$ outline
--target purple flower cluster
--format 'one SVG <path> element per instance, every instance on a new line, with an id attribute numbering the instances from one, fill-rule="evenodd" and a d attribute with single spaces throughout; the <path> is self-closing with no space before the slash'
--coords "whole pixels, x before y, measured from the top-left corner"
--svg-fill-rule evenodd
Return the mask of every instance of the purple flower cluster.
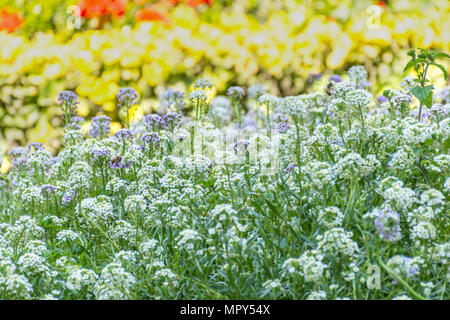
<path id="1" fill-rule="evenodd" d="M 62 202 L 63 206 L 65 206 L 73 201 L 76 195 L 76 192 L 72 190 L 71 190 L 67 192 L 66 192 L 62 198 Z"/>
<path id="2" fill-rule="evenodd" d="M 243 98 L 245 94 L 245 93 L 242 87 L 237 86 L 233 86 L 233 87 L 228 88 L 227 92 L 228 93 L 226 94 L 232 98 L 239 100 Z"/>
<path id="3" fill-rule="evenodd" d="M 185 104 L 185 95 L 183 92 L 179 91 L 169 88 L 164 91 L 160 96 L 160 101 L 163 106 L 163 107 L 168 108 L 172 106 L 173 105 L 176 109 L 180 110 Z"/>
<path id="4" fill-rule="evenodd" d="M 248 116 L 250 117 L 245 117 L 245 120 L 243 124 L 239 125 L 239 123 L 236 124 L 236 128 L 249 129 L 255 129 L 257 124 L 256 123 L 253 117 Z"/>
<path id="5" fill-rule="evenodd" d="M 389 101 L 388 98 L 384 97 L 386 96 L 380 95 L 377 97 L 377 101 L 378 105 L 380 105 L 385 102 L 388 102 Z"/>
<path id="6" fill-rule="evenodd" d="M 41 185 L 41 191 L 47 193 L 53 193 L 57 191 L 57 189 L 54 185 L 48 184 L 43 184 L 45 185 Z"/>
<path id="7" fill-rule="evenodd" d="M 448 103 L 447 105 L 439 104 L 433 104 L 429 111 L 434 114 L 437 115 L 446 116 L 449 112 Z"/>
<path id="8" fill-rule="evenodd" d="M 330 75 L 329 81 L 332 81 L 337 83 L 342 81 L 342 80 L 341 76 L 337 75 L 332 75 L 331 77 Z"/>
<path id="9" fill-rule="evenodd" d="M 398 213 L 392 210 L 388 209 L 386 210 L 381 210 L 378 212 L 374 222 L 375 226 L 385 240 L 391 240 L 395 238 L 398 234 L 399 230 L 400 217 Z"/>
<path id="10" fill-rule="evenodd" d="M 134 136 L 134 134 L 132 130 L 128 129 L 119 129 L 114 135 L 115 138 L 123 141 L 124 140 L 132 140 Z"/>
<path id="11" fill-rule="evenodd" d="M 35 151 L 39 150 L 43 150 L 44 148 L 43 143 L 37 142 L 32 142 L 27 145 L 27 152 L 29 152 L 33 149 Z"/>
<path id="12" fill-rule="evenodd" d="M 78 97 L 74 92 L 68 91 L 63 91 L 59 93 L 58 98 L 59 105 L 61 106 L 63 113 L 65 126 L 68 128 L 70 123 L 73 116 L 75 116 L 77 106 L 79 105 Z"/>
<path id="13" fill-rule="evenodd" d="M 147 127 L 149 131 L 158 131 L 162 129 L 169 130 L 173 131 L 181 122 L 181 114 L 177 113 L 167 113 L 162 116 L 155 114 L 150 114 L 144 117 L 144 123 L 146 127 Z"/>
<path id="14" fill-rule="evenodd" d="M 213 85 L 211 81 L 207 79 L 199 79 L 195 81 L 193 86 L 195 90 L 196 89 L 200 89 L 203 90 L 207 88 L 212 89 L 213 87 Z"/>
<path id="15" fill-rule="evenodd" d="M 46 162 L 46 166 L 49 168 L 51 168 L 57 161 L 58 163 L 59 157 L 57 156 L 55 156 L 51 158 Z"/>
<path id="16" fill-rule="evenodd" d="M 160 120 L 162 130 L 163 129 L 173 131 L 177 125 L 178 126 L 181 122 L 181 115 L 177 113 L 168 113 L 164 115 L 163 115 Z"/>
<path id="17" fill-rule="evenodd" d="M 417 265 L 412 263 L 412 258 L 409 257 L 405 257 L 405 263 L 408 267 L 406 271 L 407 271 L 406 274 L 408 278 L 412 277 L 417 274 L 418 274 L 420 270 L 419 269 Z"/>
<path id="18" fill-rule="evenodd" d="M 78 95 L 71 91 L 70 91 L 64 90 L 66 91 L 63 91 L 58 94 L 58 101 L 60 105 L 66 104 L 68 105 L 72 105 L 76 106 L 79 102 L 78 101 Z"/>
<path id="19" fill-rule="evenodd" d="M 102 137 L 102 138 L 106 136 L 110 133 L 111 119 L 110 117 L 103 115 L 93 117 L 91 127 L 89 131 L 89 135 L 92 137 Z"/>
<path id="20" fill-rule="evenodd" d="M 425 123 L 429 120 L 430 114 L 429 110 L 422 110 L 421 114 L 420 119 L 421 122 Z M 414 109 L 409 111 L 410 115 L 415 118 L 417 117 L 419 113 L 419 109 Z"/>
<path id="21" fill-rule="evenodd" d="M 322 73 L 310 73 L 307 78 L 306 82 L 308 83 L 312 83 L 316 81 L 321 79 L 322 77 Z"/>
<path id="22" fill-rule="evenodd" d="M 297 165 L 296 163 L 292 163 L 288 164 L 288 165 L 285 170 L 286 175 L 287 174 L 291 173 L 294 169 L 295 167 L 296 169 Z"/>
<path id="23" fill-rule="evenodd" d="M 22 147 L 14 147 L 14 148 L 10 150 L 7 154 L 12 158 L 12 165 L 17 168 L 23 168 L 27 166 L 28 162 L 27 156 L 28 156 L 29 149 Z"/>
<path id="24" fill-rule="evenodd" d="M 81 125 L 84 121 L 84 118 L 83 118 L 79 116 L 74 116 L 70 119 L 70 123 L 68 125 L 70 129 L 74 129 L 77 130 L 81 129 Z"/>
<path id="25" fill-rule="evenodd" d="M 277 130 L 280 133 L 284 133 L 289 129 L 289 125 L 287 121 L 283 121 L 279 123 Z"/>
<path id="26" fill-rule="evenodd" d="M 157 114 L 150 114 L 144 117 L 144 123 L 148 130 L 151 131 L 159 131 L 161 128 L 161 116 Z"/>
<path id="27" fill-rule="evenodd" d="M 137 102 L 138 96 L 136 91 L 132 88 L 126 87 L 127 88 L 122 88 L 118 90 L 117 97 L 119 107 L 123 107 L 124 106 L 128 109 L 132 108 L 130 107 L 137 104 Z"/>
<path id="28" fill-rule="evenodd" d="M 248 140 L 240 140 L 235 143 L 234 143 L 233 147 L 235 151 L 238 151 L 238 149 L 241 145 L 244 149 L 247 149 L 250 144 Z"/>
<path id="29" fill-rule="evenodd" d="M 109 158 L 110 153 L 107 149 L 103 148 L 99 148 L 101 149 L 95 149 L 91 151 L 91 156 L 93 161 L 104 160 L 107 158 Z"/>
<path id="30" fill-rule="evenodd" d="M 256 98 L 256 99 L 260 97 L 262 95 L 266 93 L 266 91 L 265 87 L 258 83 L 256 83 L 248 88 L 247 93 L 249 99 Z"/>
<path id="31" fill-rule="evenodd" d="M 109 164 L 110 168 L 115 169 L 121 169 L 130 167 L 132 163 L 131 161 L 125 161 L 121 156 L 117 156 L 115 157 L 109 161 Z"/>
<path id="32" fill-rule="evenodd" d="M 159 148 L 160 146 L 160 142 L 161 142 L 159 134 L 156 132 L 152 132 L 148 133 L 145 133 L 141 138 L 141 140 L 145 142 L 146 144 L 150 145 L 155 148 Z"/>

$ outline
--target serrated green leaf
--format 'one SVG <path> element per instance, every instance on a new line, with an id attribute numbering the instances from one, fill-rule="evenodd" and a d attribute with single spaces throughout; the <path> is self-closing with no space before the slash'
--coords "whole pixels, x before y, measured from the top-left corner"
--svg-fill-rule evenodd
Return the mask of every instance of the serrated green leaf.
<path id="1" fill-rule="evenodd" d="M 411 93 L 420 101 L 420 103 L 428 107 L 431 107 L 432 103 L 432 98 L 434 86 L 432 85 L 431 85 L 423 87 L 417 86 L 410 89 Z"/>
<path id="2" fill-rule="evenodd" d="M 439 68 L 440 68 L 444 75 L 444 79 L 447 80 L 448 80 L 448 74 L 446 68 L 442 65 L 438 63 L 434 62 L 431 63 L 431 64 Z"/>
<path id="3" fill-rule="evenodd" d="M 414 60 L 410 60 L 406 65 L 404 69 L 403 68 L 403 72 L 405 72 L 409 69 L 414 66 L 415 62 Z"/>
<path id="4" fill-rule="evenodd" d="M 450 55 L 443 52 L 437 51 L 433 51 L 433 56 L 437 58 L 443 58 L 445 57 L 450 58 Z"/>

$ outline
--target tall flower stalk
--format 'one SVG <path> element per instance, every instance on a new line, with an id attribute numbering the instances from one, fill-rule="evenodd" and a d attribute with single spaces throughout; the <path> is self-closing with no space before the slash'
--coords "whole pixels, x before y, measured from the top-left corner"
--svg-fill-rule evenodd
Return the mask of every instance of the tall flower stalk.
<path id="1" fill-rule="evenodd" d="M 129 128 L 130 124 L 130 110 L 133 106 L 137 104 L 137 101 L 138 97 L 137 92 L 133 89 L 128 87 L 126 88 L 120 88 L 117 94 L 117 99 L 118 103 L 117 105 L 119 110 L 124 110 L 125 112 L 125 120 L 126 128 Z"/>
<path id="2" fill-rule="evenodd" d="M 58 98 L 59 105 L 61 106 L 63 114 L 64 124 L 65 129 L 67 130 L 72 119 L 76 114 L 76 110 L 78 105 L 79 105 L 78 95 L 71 91 L 63 91 L 59 93 Z"/>

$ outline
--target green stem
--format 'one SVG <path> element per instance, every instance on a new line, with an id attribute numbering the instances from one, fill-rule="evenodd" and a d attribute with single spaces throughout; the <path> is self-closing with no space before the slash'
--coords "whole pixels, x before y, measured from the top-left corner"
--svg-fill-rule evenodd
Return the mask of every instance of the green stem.
<path id="1" fill-rule="evenodd" d="M 407 288 L 411 295 L 420 300 L 426 300 L 426 298 L 417 293 L 412 287 L 408 285 L 408 283 L 404 280 L 388 267 L 384 264 L 380 257 L 378 255 L 377 259 L 380 265 L 391 275 L 400 283 L 406 288 Z"/>

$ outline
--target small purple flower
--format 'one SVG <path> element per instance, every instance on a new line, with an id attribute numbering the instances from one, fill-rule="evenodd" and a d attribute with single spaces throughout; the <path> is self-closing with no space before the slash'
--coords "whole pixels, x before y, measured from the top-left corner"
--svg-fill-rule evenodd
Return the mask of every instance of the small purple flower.
<path id="1" fill-rule="evenodd" d="M 296 163 L 291 163 L 286 167 L 285 172 L 286 174 L 290 174 L 294 169 L 294 168 L 298 167 Z"/>
<path id="2" fill-rule="evenodd" d="M 379 105 L 385 102 L 388 102 L 389 101 L 388 98 L 384 97 L 386 96 L 380 95 L 377 97 L 377 101 Z"/>
<path id="3" fill-rule="evenodd" d="M 444 105 L 442 104 L 433 104 L 430 109 L 431 110 L 428 110 L 436 115 L 444 116 L 445 117 L 449 112 L 449 104 Z"/>
<path id="4" fill-rule="evenodd" d="M 132 106 L 137 104 L 138 95 L 134 89 L 128 87 L 126 88 L 120 88 L 117 94 L 117 100 L 118 102 L 117 106 L 119 111 L 124 110 L 126 111 L 126 118 L 125 116 L 126 121 L 125 123 L 127 128 L 131 127 L 130 126 L 130 118 L 129 111 L 132 107 Z"/>
<path id="5" fill-rule="evenodd" d="M 426 123 L 428 120 L 429 115 L 430 115 L 428 111 L 426 110 L 422 110 L 420 121 Z M 414 117 L 417 117 L 419 113 L 419 110 L 417 109 L 413 109 L 415 110 L 410 110 L 410 115 Z"/>
<path id="6" fill-rule="evenodd" d="M 57 191 L 57 189 L 54 185 L 48 184 L 43 184 L 45 185 L 41 185 L 41 191 L 45 192 L 46 193 L 53 193 Z"/>
<path id="7" fill-rule="evenodd" d="M 28 164 L 28 159 L 26 158 L 17 158 L 19 159 L 14 159 L 13 162 L 13 166 L 17 168 L 25 168 Z"/>
<path id="8" fill-rule="evenodd" d="M 59 159 L 59 158 L 60 157 L 56 156 L 51 158 L 46 162 L 46 166 L 49 168 L 55 164 Z"/>
<path id="9" fill-rule="evenodd" d="M 399 229 L 400 217 L 398 213 L 392 210 L 388 209 L 386 210 L 382 210 L 378 211 L 377 215 L 374 222 L 375 226 L 378 230 L 384 239 L 388 241 L 394 239 L 398 235 Z"/>
<path id="10" fill-rule="evenodd" d="M 43 150 L 44 148 L 43 143 L 37 142 L 32 142 L 27 145 L 27 151 L 29 152 L 33 149 L 35 151 L 39 150 Z"/>
<path id="11" fill-rule="evenodd" d="M 98 137 L 103 137 L 107 136 L 110 132 L 111 118 L 107 116 L 103 115 L 102 115 L 92 118 L 92 122 L 91 127 L 89 133 L 90 136 L 95 138 Z"/>
<path id="12" fill-rule="evenodd" d="M 232 98 L 239 100 L 243 98 L 245 94 L 244 89 L 243 91 L 242 87 L 237 86 L 233 86 L 233 87 L 228 88 L 227 93 L 227 95 L 231 97 Z"/>
<path id="13" fill-rule="evenodd" d="M 175 127 L 181 123 L 181 115 L 177 113 L 167 113 L 161 117 L 160 123 L 162 128 L 168 130 L 173 131 Z"/>
<path id="14" fill-rule="evenodd" d="M 65 103 L 68 104 L 72 105 L 73 104 L 78 104 L 78 95 L 71 91 L 68 91 L 67 90 L 60 92 L 58 95 L 58 101 L 60 105 L 65 104 Z"/>
<path id="15" fill-rule="evenodd" d="M 366 81 L 361 81 L 363 82 L 358 83 L 358 88 L 360 89 L 364 89 L 370 86 L 370 82 Z"/>
<path id="16" fill-rule="evenodd" d="M 256 124 L 255 120 L 251 117 L 246 117 L 244 122 L 241 127 L 243 129 L 254 129 L 256 128 Z M 240 128 L 239 125 L 239 123 L 237 123 L 236 126 L 236 128 Z"/>
<path id="17" fill-rule="evenodd" d="M 91 156 L 93 161 L 102 160 L 103 160 L 109 157 L 110 153 L 107 149 L 103 148 L 99 148 L 101 149 L 95 149 L 91 151 Z"/>
<path id="18" fill-rule="evenodd" d="M 306 82 L 308 83 L 312 83 L 316 81 L 321 79 L 322 77 L 322 73 L 310 73 L 307 78 Z"/>
<path id="19" fill-rule="evenodd" d="M 416 264 L 412 264 L 412 258 L 408 257 L 405 257 L 405 263 L 409 268 L 405 271 L 407 271 L 407 278 L 412 277 L 420 272 L 419 268 Z"/>
<path id="20" fill-rule="evenodd" d="M 67 129 L 70 123 L 73 116 L 75 116 L 77 106 L 79 105 L 78 97 L 74 92 L 68 91 L 63 91 L 59 93 L 58 98 L 59 105 L 61 106 L 63 113 L 65 125 Z"/>
<path id="21" fill-rule="evenodd" d="M 132 108 L 130 107 L 137 104 L 137 101 L 138 97 L 137 93 L 133 88 L 127 87 L 125 88 L 120 88 L 117 94 L 117 98 L 119 107 L 123 107 L 124 106 L 128 109 Z"/>
<path id="22" fill-rule="evenodd" d="M 169 88 L 164 91 L 160 96 L 160 101 L 162 105 L 164 108 L 168 108 L 172 106 L 173 105 L 176 109 L 180 110 L 185 104 L 185 95 L 183 92 L 179 91 Z"/>
<path id="23" fill-rule="evenodd" d="M 197 90 L 192 91 L 189 96 L 189 99 L 192 101 L 198 101 L 196 102 L 202 101 L 206 101 L 208 98 L 207 94 L 202 90 L 201 89 L 197 89 Z"/>
<path id="24" fill-rule="evenodd" d="M 195 81 L 193 85 L 194 89 L 199 89 L 203 90 L 209 88 L 207 89 L 212 89 L 213 87 L 213 85 L 211 81 L 207 79 L 199 79 Z"/>
<path id="25" fill-rule="evenodd" d="M 248 140 L 240 140 L 236 142 L 233 146 L 234 150 L 237 151 L 240 146 L 243 146 L 244 149 L 247 149 L 250 144 Z"/>
<path id="26" fill-rule="evenodd" d="M 153 147 L 158 148 L 160 147 L 160 137 L 158 133 L 154 132 L 149 132 L 151 133 L 145 133 L 141 138 L 145 143 L 149 145 L 151 144 Z"/>
<path id="27" fill-rule="evenodd" d="M 341 76 L 337 75 L 334 75 L 330 76 L 329 80 L 337 83 L 342 81 L 342 80 Z"/>
<path id="28" fill-rule="evenodd" d="M 76 195 L 75 191 L 71 190 L 64 194 L 62 198 L 62 202 L 63 206 L 65 206 L 73 201 Z"/>
<path id="29" fill-rule="evenodd" d="M 131 166 L 132 162 L 130 161 L 124 161 L 122 157 L 121 156 L 117 156 L 110 160 L 109 164 L 110 168 L 117 169 L 127 168 Z"/>
<path id="30" fill-rule="evenodd" d="M 68 125 L 70 129 L 74 129 L 77 130 L 81 129 L 81 125 L 84 121 L 84 118 L 83 118 L 79 116 L 74 116 L 70 119 L 70 123 Z"/>
<path id="31" fill-rule="evenodd" d="M 123 141 L 124 140 L 129 140 L 133 139 L 134 135 L 133 131 L 129 129 L 119 129 L 114 135 L 114 137 Z"/>
<path id="32" fill-rule="evenodd" d="M 145 151 L 145 146 L 143 145 L 138 145 L 136 146 L 137 150 L 138 150 L 142 152 Z"/>
<path id="33" fill-rule="evenodd" d="M 265 87 L 258 83 L 256 83 L 248 88 L 247 92 L 248 98 L 252 99 L 253 98 L 257 99 L 258 98 L 264 94 L 266 93 L 266 91 Z"/>
<path id="34" fill-rule="evenodd" d="M 20 147 L 15 147 L 13 148 L 9 151 L 6 153 L 12 157 L 25 157 L 29 151 L 27 148 L 19 146 Z"/>
<path id="35" fill-rule="evenodd" d="M 7 152 L 7 153 L 12 159 L 12 163 L 14 167 L 21 168 L 25 168 L 28 163 L 27 156 L 29 151 L 27 148 L 23 147 L 16 147 Z"/>
<path id="36" fill-rule="evenodd" d="M 341 147 L 345 147 L 345 146 L 341 137 L 333 138 L 327 137 L 329 138 L 326 138 L 327 143 L 331 145 L 337 145 Z"/>
<path id="37" fill-rule="evenodd" d="M 144 123 L 146 127 L 147 127 L 149 131 L 157 131 L 161 129 L 162 119 L 160 118 L 162 117 L 157 114 L 150 114 L 144 117 Z"/>
<path id="38" fill-rule="evenodd" d="M 280 133 L 285 133 L 289 128 L 288 122 L 287 121 L 283 121 L 279 123 L 277 130 Z"/>

